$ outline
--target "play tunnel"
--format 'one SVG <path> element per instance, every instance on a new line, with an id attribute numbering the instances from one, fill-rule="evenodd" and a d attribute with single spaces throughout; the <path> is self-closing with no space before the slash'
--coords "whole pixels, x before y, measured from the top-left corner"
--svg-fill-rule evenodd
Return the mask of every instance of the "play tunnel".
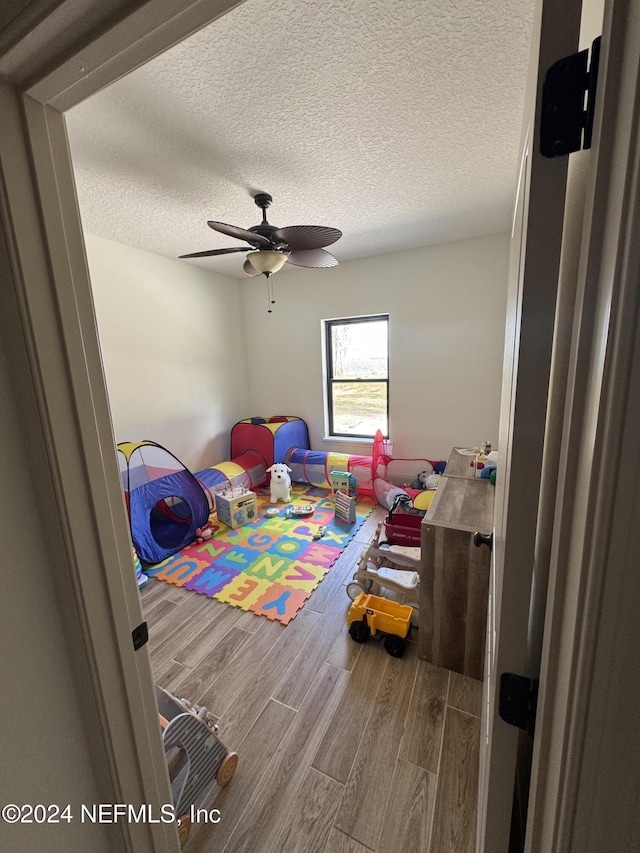
<path id="1" fill-rule="evenodd" d="M 207 496 L 192 473 L 167 449 L 152 441 L 143 441 L 138 443 L 126 442 L 118 444 L 118 456 L 123 489 L 128 511 L 133 544 L 140 559 L 147 563 L 156 563 L 177 552 L 196 539 L 196 530 L 207 522 L 209 511 Z"/>

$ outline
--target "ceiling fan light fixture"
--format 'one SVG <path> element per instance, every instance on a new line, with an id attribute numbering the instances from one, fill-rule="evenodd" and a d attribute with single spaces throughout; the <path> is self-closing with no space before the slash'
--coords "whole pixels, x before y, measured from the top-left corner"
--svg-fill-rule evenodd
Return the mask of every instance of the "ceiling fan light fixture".
<path id="1" fill-rule="evenodd" d="M 288 256 L 283 252 L 267 250 L 255 251 L 248 254 L 246 258 L 256 270 L 268 276 L 279 271 L 285 263 Z"/>

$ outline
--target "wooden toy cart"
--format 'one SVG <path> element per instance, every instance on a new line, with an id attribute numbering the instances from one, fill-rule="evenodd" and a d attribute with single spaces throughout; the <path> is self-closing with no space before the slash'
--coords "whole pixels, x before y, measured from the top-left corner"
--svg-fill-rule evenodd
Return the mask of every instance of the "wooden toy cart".
<path id="1" fill-rule="evenodd" d="M 191 829 L 189 813 L 192 806 L 199 808 L 212 801 L 219 788 L 224 787 L 233 777 L 239 759 L 235 752 L 229 752 L 218 737 L 218 729 L 206 708 L 195 706 L 155 685 L 163 742 L 166 751 L 175 813 L 179 819 L 178 831 L 181 847 L 185 844 Z"/>

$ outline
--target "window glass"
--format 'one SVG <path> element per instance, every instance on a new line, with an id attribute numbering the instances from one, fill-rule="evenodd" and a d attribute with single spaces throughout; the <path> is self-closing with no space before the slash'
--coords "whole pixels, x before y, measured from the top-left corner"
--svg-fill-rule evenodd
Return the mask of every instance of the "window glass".
<path id="1" fill-rule="evenodd" d="M 372 317 L 352 318 L 325 321 L 326 332 L 327 394 L 329 433 L 336 436 L 373 437 L 378 429 L 388 436 L 389 389 L 388 384 L 388 315 L 377 315 Z"/>
<path id="2" fill-rule="evenodd" d="M 387 378 L 388 324 L 388 320 L 372 320 L 374 321 L 345 323 L 338 325 L 332 325 L 331 330 L 333 365 L 333 379 Z"/>
<path id="3" fill-rule="evenodd" d="M 373 436 L 377 429 L 381 429 L 384 435 L 387 435 L 387 388 L 386 383 L 369 383 L 365 385 L 358 383 L 349 384 L 339 383 L 333 383 L 333 422 L 335 434 Z"/>

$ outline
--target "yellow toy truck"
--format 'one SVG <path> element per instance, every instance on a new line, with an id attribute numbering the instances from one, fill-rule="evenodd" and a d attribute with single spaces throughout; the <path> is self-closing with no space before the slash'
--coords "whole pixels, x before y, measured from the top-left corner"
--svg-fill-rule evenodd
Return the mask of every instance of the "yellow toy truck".
<path id="1" fill-rule="evenodd" d="M 384 598 L 365 593 L 361 593 L 350 606 L 347 616 L 347 624 L 350 635 L 355 642 L 362 643 L 366 642 L 370 635 L 384 634 L 384 647 L 388 654 L 394 657 L 402 657 L 406 647 L 406 639 L 411 626 L 412 607 Z"/>

